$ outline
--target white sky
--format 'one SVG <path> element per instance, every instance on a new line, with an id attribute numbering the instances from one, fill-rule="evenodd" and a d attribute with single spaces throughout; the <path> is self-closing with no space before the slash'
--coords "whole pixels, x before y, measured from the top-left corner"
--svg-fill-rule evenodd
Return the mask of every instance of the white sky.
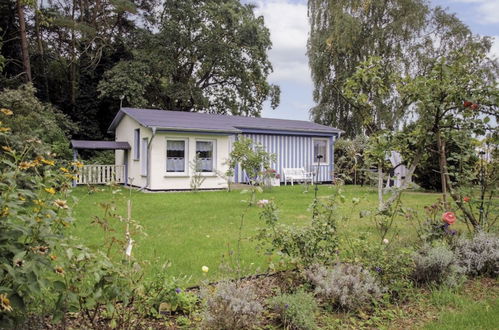
<path id="1" fill-rule="evenodd" d="M 273 48 L 269 54 L 275 72 L 269 77 L 271 82 L 277 84 L 281 87 L 281 102 L 279 107 L 273 111 L 268 104 L 263 111 L 263 117 L 309 120 L 309 110 L 313 105 L 312 94 L 313 86 L 308 65 L 308 59 L 306 55 L 306 46 L 309 28 L 307 14 L 307 0 L 253 0 L 249 1 L 257 6 L 256 13 L 264 16 L 266 26 L 270 29 Z M 468 25 L 474 33 L 484 35 L 495 36 L 496 41 L 492 51 L 499 59 L 499 0 L 431 0 L 432 5 L 446 7 Z"/>

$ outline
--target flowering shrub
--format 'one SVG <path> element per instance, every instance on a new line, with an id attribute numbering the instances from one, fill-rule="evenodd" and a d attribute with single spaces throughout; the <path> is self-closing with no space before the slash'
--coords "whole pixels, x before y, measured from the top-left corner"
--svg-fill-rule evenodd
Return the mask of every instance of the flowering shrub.
<path id="1" fill-rule="evenodd" d="M 47 275 L 63 271 L 58 265 L 55 253 L 56 247 L 65 239 L 64 229 L 70 225 L 72 219 L 67 200 L 72 178 L 74 173 L 70 166 L 56 166 L 56 162 L 50 154 L 42 153 L 45 149 L 43 143 L 36 139 L 18 141 L 19 137 L 11 135 L 10 127 L 3 126 L 0 122 L 0 137 L 4 144 L 0 152 L 0 292 L 2 298 L 0 308 L 0 327 L 12 326 L 34 309 L 46 308 L 50 298 L 42 291 L 54 285 L 55 280 Z M 10 111 L 2 111 L 3 116 L 16 116 Z"/>
<path id="2" fill-rule="evenodd" d="M 268 302 L 269 305 L 275 313 L 277 313 L 282 324 L 285 329 L 307 330 L 318 329 L 315 320 L 315 314 L 318 309 L 317 304 L 312 294 L 303 291 L 299 291 L 293 294 L 284 294 L 271 298 Z"/>
<path id="3" fill-rule="evenodd" d="M 420 285 L 427 284 L 454 286 L 458 286 L 464 278 L 465 269 L 459 266 L 458 260 L 453 252 L 445 245 L 433 247 L 427 245 L 414 254 L 414 259 L 415 267 L 412 276 L 415 282 Z"/>
<path id="4" fill-rule="evenodd" d="M 458 259 L 459 264 L 466 269 L 467 274 L 474 275 L 488 275 L 496 278 L 499 274 L 499 236 L 489 233 L 479 232 L 471 239 L 460 238 L 456 243 L 454 251 Z"/>
<path id="5" fill-rule="evenodd" d="M 365 269 L 358 265 L 346 264 L 339 264 L 331 268 L 327 268 L 323 266 L 317 266 L 310 269 L 305 273 L 311 283 L 315 286 L 315 294 L 325 303 L 329 305 L 343 310 L 354 311 L 368 306 L 381 297 L 382 291 L 375 278 Z"/>
<path id="6" fill-rule="evenodd" d="M 209 288 L 203 289 L 202 296 L 205 301 L 203 316 L 203 327 L 210 329 L 251 329 L 255 327 L 259 324 L 261 315 L 263 309 L 262 305 L 258 302 L 256 294 L 251 286 L 239 286 L 235 283 L 231 282 L 220 282 L 214 288 L 214 292 L 210 292 Z"/>

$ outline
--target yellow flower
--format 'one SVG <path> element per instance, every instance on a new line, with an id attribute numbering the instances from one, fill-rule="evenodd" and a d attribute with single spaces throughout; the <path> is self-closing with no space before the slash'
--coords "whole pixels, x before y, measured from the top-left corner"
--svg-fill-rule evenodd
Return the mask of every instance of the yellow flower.
<path id="1" fill-rule="evenodd" d="M 44 190 L 50 194 L 52 194 L 52 195 L 56 193 L 55 189 L 51 187 L 49 188 L 44 188 Z"/>
<path id="2" fill-rule="evenodd" d="M 57 199 L 54 201 L 54 205 L 62 209 L 68 209 L 68 206 L 66 201 L 65 200 Z"/>
<path id="3" fill-rule="evenodd" d="M 1 112 L 6 115 L 9 116 L 13 115 L 13 113 L 10 109 L 2 108 L 1 107 L 0 112 Z"/>
<path id="4" fill-rule="evenodd" d="M 26 200 L 26 197 L 20 194 L 18 196 L 19 200 L 24 201 Z"/>
<path id="5" fill-rule="evenodd" d="M 68 173 L 70 171 L 68 169 L 64 167 L 60 167 L 60 170 L 65 173 Z"/>
<path id="6" fill-rule="evenodd" d="M 41 200 L 37 199 L 38 200 L 34 200 L 34 202 L 36 205 L 43 206 L 44 204 L 45 203 Z"/>
<path id="7" fill-rule="evenodd" d="M 30 168 L 35 166 L 35 164 L 31 162 L 29 162 L 23 161 L 25 162 L 21 162 L 18 167 L 22 170 L 26 170 Z"/>
<path id="8" fill-rule="evenodd" d="M 13 310 L 11 306 L 10 301 L 6 295 L 4 294 L 0 294 L 0 310 L 10 312 Z"/>
<path id="9" fill-rule="evenodd" d="M 40 160 L 45 164 L 51 166 L 55 165 L 55 161 L 51 160 L 44 159 Z"/>
<path id="10" fill-rule="evenodd" d="M 2 149 L 8 152 L 13 152 L 13 149 L 11 147 L 7 146 L 2 146 Z"/>
<path id="11" fill-rule="evenodd" d="M 85 165 L 81 162 L 77 161 L 73 162 L 70 164 L 79 168 L 81 168 Z"/>
<path id="12" fill-rule="evenodd" d="M 59 266 L 58 266 L 54 268 L 54 270 L 57 274 L 62 275 L 64 275 L 65 272 L 63 268 Z"/>
<path id="13" fill-rule="evenodd" d="M 6 208 L 5 206 L 0 214 L 1 217 L 5 217 L 9 215 L 10 213 L 9 209 L 6 205 Z"/>
<path id="14" fill-rule="evenodd" d="M 207 273 L 208 273 L 209 269 L 207 266 L 202 266 L 201 270 L 202 268 L 202 272 Z"/>
<path id="15" fill-rule="evenodd" d="M 0 132 L 9 132 L 11 129 L 8 127 L 0 127 Z"/>
<path id="16" fill-rule="evenodd" d="M 57 256 L 53 255 L 50 255 L 50 259 L 54 261 L 57 259 Z"/>

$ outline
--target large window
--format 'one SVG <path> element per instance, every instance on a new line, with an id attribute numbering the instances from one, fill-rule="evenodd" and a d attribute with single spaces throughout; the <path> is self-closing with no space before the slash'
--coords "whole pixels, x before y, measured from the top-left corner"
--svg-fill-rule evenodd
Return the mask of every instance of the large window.
<path id="1" fill-rule="evenodd" d="M 140 158 L 140 129 L 135 129 L 134 132 L 134 145 L 133 156 L 134 160 L 139 160 Z"/>
<path id="2" fill-rule="evenodd" d="M 186 140 L 177 140 L 171 139 L 173 140 L 167 140 L 167 162 L 166 171 L 173 173 L 179 173 L 186 172 Z"/>
<path id="3" fill-rule="evenodd" d="M 328 162 L 329 151 L 328 150 L 328 139 L 313 139 L 313 151 L 314 163 L 318 163 L 327 164 Z"/>
<path id="4" fill-rule="evenodd" d="M 213 141 L 196 141 L 197 171 L 202 172 L 214 172 L 214 145 Z"/>

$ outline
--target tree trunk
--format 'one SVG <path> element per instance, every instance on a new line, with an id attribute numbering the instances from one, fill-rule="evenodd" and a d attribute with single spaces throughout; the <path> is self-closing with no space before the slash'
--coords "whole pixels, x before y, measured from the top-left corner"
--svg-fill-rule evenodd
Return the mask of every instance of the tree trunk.
<path id="1" fill-rule="evenodd" d="M 28 43 L 26 31 L 26 27 L 24 11 L 24 5 L 21 4 L 21 0 L 17 0 L 16 3 L 18 15 L 19 23 L 19 27 L 21 46 L 22 61 L 23 65 L 23 70 L 25 74 L 25 82 L 32 82 L 31 68 L 30 63 Z"/>
<path id="2" fill-rule="evenodd" d="M 47 76 L 44 49 L 42 37 L 40 29 L 40 13 L 38 9 L 38 4 L 39 3 L 35 2 L 35 30 L 37 45 L 37 50 L 40 57 L 41 74 L 43 82 L 43 95 L 45 100 L 50 102 L 49 89 L 48 80 Z"/>
<path id="3" fill-rule="evenodd" d="M 378 165 L 378 210 L 380 211 L 382 210 L 384 206 L 383 197 L 383 177 L 382 162 L 379 162 Z"/>
<path id="4" fill-rule="evenodd" d="M 442 192 L 443 202 L 446 203 L 447 191 L 447 173 L 446 158 L 445 145 L 445 141 L 442 140 L 441 133 L 439 128 L 437 128 L 436 134 L 438 151 L 439 153 L 439 164 L 441 180 L 441 186 Z"/>

